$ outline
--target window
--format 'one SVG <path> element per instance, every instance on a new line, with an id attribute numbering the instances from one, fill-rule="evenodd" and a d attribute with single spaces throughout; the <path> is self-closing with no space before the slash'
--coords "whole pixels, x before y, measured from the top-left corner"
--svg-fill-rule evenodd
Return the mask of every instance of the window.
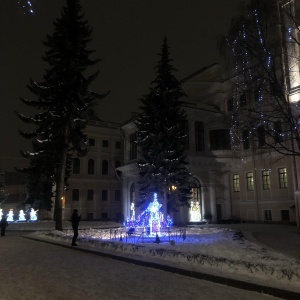
<path id="1" fill-rule="evenodd" d="M 102 220 L 107 220 L 108 218 L 108 213 L 102 213 L 101 216 L 102 216 Z"/>
<path id="2" fill-rule="evenodd" d="M 230 144 L 230 133 L 228 129 L 219 129 L 217 130 L 211 130 L 210 133 L 210 150 L 229 150 L 231 149 Z"/>
<path id="3" fill-rule="evenodd" d="M 262 180 L 263 190 L 270 190 L 270 171 L 268 170 L 263 170 L 262 173 Z"/>
<path id="4" fill-rule="evenodd" d="M 107 201 L 108 199 L 108 190 L 102 190 L 102 201 Z"/>
<path id="5" fill-rule="evenodd" d="M 250 149 L 250 143 L 249 132 L 248 130 L 244 130 L 243 133 L 243 146 L 244 150 Z"/>
<path id="6" fill-rule="evenodd" d="M 233 177 L 233 191 L 235 192 L 239 192 L 240 190 L 239 174 L 234 174 Z"/>
<path id="7" fill-rule="evenodd" d="M 240 107 L 242 107 L 246 106 L 247 102 L 246 101 L 246 94 L 241 94 L 243 95 L 240 95 L 239 99 L 239 103 Z"/>
<path id="8" fill-rule="evenodd" d="M 136 159 L 137 157 L 137 134 L 135 133 L 136 134 L 131 134 L 130 137 L 130 160 Z"/>
<path id="9" fill-rule="evenodd" d="M 108 161 L 107 160 L 103 160 L 102 163 L 102 175 L 108 175 Z"/>
<path id="10" fill-rule="evenodd" d="M 231 98 L 227 100 L 227 110 L 228 112 L 233 110 L 233 98 Z"/>
<path id="11" fill-rule="evenodd" d="M 74 158 L 73 161 L 73 174 L 80 174 L 80 159 L 78 158 Z"/>
<path id="12" fill-rule="evenodd" d="M 88 141 L 89 146 L 95 146 L 95 139 L 91 138 L 89 138 Z"/>
<path id="13" fill-rule="evenodd" d="M 72 201 L 79 201 L 79 189 L 73 189 L 72 192 Z"/>
<path id="14" fill-rule="evenodd" d="M 254 92 L 254 101 L 259 102 L 257 101 L 262 101 L 263 97 L 262 93 L 262 89 L 260 88 L 256 88 Z"/>
<path id="15" fill-rule="evenodd" d="M 290 221 L 290 217 L 289 210 L 281 210 L 280 213 L 281 217 L 281 221 Z"/>
<path id="16" fill-rule="evenodd" d="M 103 140 L 102 143 L 102 147 L 107 148 L 108 148 L 109 144 L 108 140 Z"/>
<path id="17" fill-rule="evenodd" d="M 117 148 L 115 149 L 121 149 L 121 142 L 120 141 L 116 141 L 115 147 Z"/>
<path id="18" fill-rule="evenodd" d="M 254 191 L 254 179 L 253 172 L 249 172 L 246 174 L 247 186 L 247 190 L 250 191 Z"/>
<path id="19" fill-rule="evenodd" d="M 204 127 L 203 122 L 200 122 L 196 121 L 195 124 L 195 135 L 196 151 L 203 151 L 205 150 L 204 141 Z"/>
<path id="20" fill-rule="evenodd" d="M 120 201 L 121 199 L 121 191 L 119 190 L 115 190 L 115 201 Z"/>
<path id="21" fill-rule="evenodd" d="M 286 188 L 288 187 L 287 174 L 287 168 L 283 167 L 285 168 L 280 168 L 278 169 L 279 181 L 279 187 L 282 188 Z"/>
<path id="22" fill-rule="evenodd" d="M 94 199 L 94 190 L 92 189 L 88 189 L 87 192 L 87 200 L 89 201 L 93 201 Z"/>
<path id="23" fill-rule="evenodd" d="M 282 123 L 281 121 L 277 121 L 275 122 L 274 123 L 274 139 L 276 143 L 279 143 L 283 141 L 282 128 Z"/>
<path id="24" fill-rule="evenodd" d="M 266 142 L 265 139 L 265 131 L 264 126 L 259 126 L 257 129 L 257 130 L 258 146 L 260 147 L 264 146 Z"/>
<path id="25" fill-rule="evenodd" d="M 94 160 L 93 159 L 89 159 L 88 162 L 88 174 L 94 174 Z"/>
<path id="26" fill-rule="evenodd" d="M 272 219 L 272 214 L 271 210 L 264 210 L 264 220 L 267 221 L 271 221 Z"/>

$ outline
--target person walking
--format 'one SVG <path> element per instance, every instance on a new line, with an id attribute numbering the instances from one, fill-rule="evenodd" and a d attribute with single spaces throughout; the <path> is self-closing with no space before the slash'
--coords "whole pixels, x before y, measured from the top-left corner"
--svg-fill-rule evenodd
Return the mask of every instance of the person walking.
<path id="1" fill-rule="evenodd" d="M 74 233 L 72 240 L 72 246 L 77 246 L 76 242 L 78 235 L 78 231 L 79 223 L 81 219 L 81 216 L 78 215 L 78 211 L 79 210 L 75 209 L 74 208 L 73 213 L 71 218 L 72 226 Z"/>
<path id="2" fill-rule="evenodd" d="M 1 233 L 1 237 L 5 236 L 5 232 L 8 225 L 8 223 L 5 215 L 2 215 L 2 217 L 0 223 Z"/>

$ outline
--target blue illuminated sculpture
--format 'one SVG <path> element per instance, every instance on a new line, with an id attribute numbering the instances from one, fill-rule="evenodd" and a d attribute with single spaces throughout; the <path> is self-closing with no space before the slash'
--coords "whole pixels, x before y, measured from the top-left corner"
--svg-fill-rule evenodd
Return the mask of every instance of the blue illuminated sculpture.
<path id="1" fill-rule="evenodd" d="M 130 228 L 143 227 L 147 233 L 147 235 L 156 236 L 154 235 L 159 234 L 162 228 L 170 227 L 172 224 L 172 220 L 169 215 L 165 219 L 163 214 L 160 210 L 162 206 L 158 201 L 157 197 L 157 193 L 154 193 L 153 197 L 153 201 L 149 203 L 148 207 L 135 219 L 136 218 L 131 217 L 131 219 L 124 222 L 124 226 L 128 228 Z"/>

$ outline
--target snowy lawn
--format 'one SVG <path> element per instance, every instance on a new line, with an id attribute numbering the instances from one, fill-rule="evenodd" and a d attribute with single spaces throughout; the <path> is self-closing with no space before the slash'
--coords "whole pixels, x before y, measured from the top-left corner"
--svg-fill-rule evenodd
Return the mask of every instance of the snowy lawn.
<path id="1" fill-rule="evenodd" d="M 111 229 L 85 229 L 79 231 L 78 246 L 96 251 L 114 254 L 145 261 L 158 263 L 193 271 L 216 275 L 279 288 L 300 292 L 300 261 L 246 240 L 240 231 L 227 228 L 201 227 L 187 228 L 173 228 L 171 232 L 163 234 L 158 240 L 155 236 L 149 238 L 139 230 L 131 236 L 127 236 L 125 227 Z M 73 230 L 62 231 L 40 231 L 30 234 L 34 238 L 71 244 Z"/>

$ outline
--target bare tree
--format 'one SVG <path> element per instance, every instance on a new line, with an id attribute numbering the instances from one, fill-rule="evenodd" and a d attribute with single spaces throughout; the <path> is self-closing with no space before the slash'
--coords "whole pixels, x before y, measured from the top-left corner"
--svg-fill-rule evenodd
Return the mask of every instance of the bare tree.
<path id="1" fill-rule="evenodd" d="M 299 126 L 300 116 L 299 103 L 300 81 L 299 58 L 299 20 L 298 15 L 299 5 L 294 1 L 254 0 L 245 8 L 242 16 L 233 21 L 229 34 L 223 42 L 226 42 L 231 65 L 234 71 L 232 75 L 232 98 L 228 105 L 228 109 L 232 111 L 232 137 L 236 145 L 247 144 L 248 141 L 253 140 L 259 151 L 274 150 L 284 155 L 293 155 L 300 156 L 300 143 Z"/>

